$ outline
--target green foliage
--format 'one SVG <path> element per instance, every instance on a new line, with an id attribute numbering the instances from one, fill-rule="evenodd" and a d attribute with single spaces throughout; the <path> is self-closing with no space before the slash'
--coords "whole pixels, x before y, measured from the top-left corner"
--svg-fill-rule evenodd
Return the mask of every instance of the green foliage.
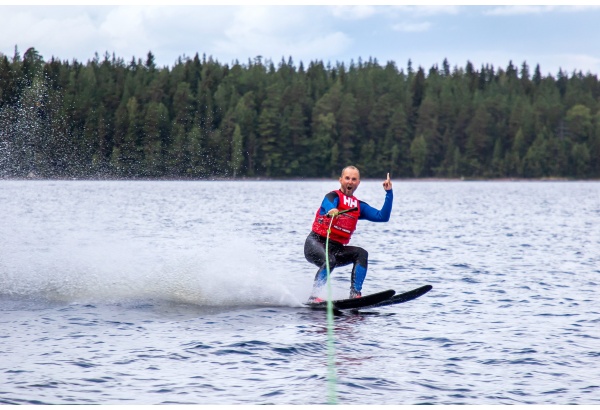
<path id="1" fill-rule="evenodd" d="M 586 177 L 589 172 L 590 166 L 590 155 L 588 147 L 586 143 L 575 143 L 573 146 L 571 151 L 572 169 L 573 176 L 578 177 Z"/>
<path id="2" fill-rule="evenodd" d="M 12 58 L 0 54 L 0 177 L 86 177 L 138 178 L 277 177 L 329 177 L 338 175 L 341 168 L 351 163 L 360 167 L 362 177 L 382 177 L 389 171 L 393 177 L 553 177 L 600 178 L 600 83 L 596 75 L 577 72 L 543 76 L 538 64 L 531 74 L 529 64 L 509 65 L 504 69 L 486 65 L 477 70 L 469 61 L 464 68 L 452 67 L 445 58 L 441 67 L 414 68 L 410 59 L 406 69 L 399 69 L 393 61 L 381 66 L 376 59 L 333 65 L 315 61 L 294 65 L 291 57 L 276 65 L 259 57 L 246 63 L 221 64 L 210 57 L 179 58 L 173 67 L 158 68 L 151 52 L 142 60 L 133 58 L 129 63 L 108 54 L 86 62 L 46 61 L 31 47 L 21 56 L 17 48 Z"/>
<path id="3" fill-rule="evenodd" d="M 241 169 L 243 158 L 242 147 L 243 149 L 243 137 L 240 126 L 236 124 L 233 135 L 232 148 L 230 164 L 233 172 L 233 177 L 235 178 Z"/>
<path id="4" fill-rule="evenodd" d="M 584 142 L 592 137 L 593 128 L 591 110 L 587 107 L 581 104 L 577 104 L 568 110 L 565 117 L 567 123 L 573 140 L 579 142 Z"/>
<path id="5" fill-rule="evenodd" d="M 423 135 L 420 135 L 414 139 L 410 147 L 410 152 L 412 160 L 412 168 L 414 176 L 417 177 L 421 176 L 425 167 L 426 160 L 428 153 L 427 142 Z"/>

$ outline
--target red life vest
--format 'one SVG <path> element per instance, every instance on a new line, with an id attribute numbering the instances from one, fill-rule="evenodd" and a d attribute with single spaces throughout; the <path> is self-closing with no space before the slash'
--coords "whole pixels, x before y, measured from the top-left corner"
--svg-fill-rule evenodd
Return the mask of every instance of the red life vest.
<path id="1" fill-rule="evenodd" d="M 355 231 L 360 213 L 360 204 L 358 199 L 353 196 L 347 196 L 339 190 L 335 190 L 338 196 L 338 202 L 337 209 L 341 211 L 353 208 L 357 208 L 356 210 L 347 212 L 336 217 L 331 225 L 331 232 L 329 236 L 330 240 L 343 244 L 348 244 L 352 234 Z M 331 218 L 325 215 L 319 215 L 320 207 L 316 213 L 312 228 L 312 231 L 323 237 L 327 237 L 327 232 L 330 226 Z"/>

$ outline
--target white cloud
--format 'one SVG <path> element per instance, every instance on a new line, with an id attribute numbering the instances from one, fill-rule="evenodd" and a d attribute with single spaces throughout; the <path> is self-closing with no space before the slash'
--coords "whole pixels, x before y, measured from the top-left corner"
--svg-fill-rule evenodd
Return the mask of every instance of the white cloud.
<path id="1" fill-rule="evenodd" d="M 49 13 L 45 15 L 37 13 L 35 7 L 30 11 L 20 7 L 5 9 L 1 12 L 0 22 L 2 42 L 2 49 L 11 48 L 17 45 L 22 54 L 28 47 L 34 47 L 47 61 L 53 56 L 58 58 L 71 60 L 73 49 L 87 46 L 96 40 L 98 33 L 94 23 L 88 15 L 80 10 L 75 12 L 71 10 L 62 16 L 56 13 Z"/>
<path id="2" fill-rule="evenodd" d="M 436 5 L 413 6 L 407 5 L 361 5 L 357 6 L 331 6 L 329 8 L 333 17 L 348 20 L 363 20 L 371 17 L 384 15 L 392 18 L 399 17 L 420 17 L 444 14 L 449 14 L 454 15 L 459 13 L 461 8 L 458 6 Z"/>
<path id="3" fill-rule="evenodd" d="M 368 18 L 383 11 L 381 7 L 372 6 L 366 5 L 358 5 L 354 6 L 334 6 L 330 7 L 331 13 L 334 17 L 347 20 L 360 20 Z"/>
<path id="4" fill-rule="evenodd" d="M 65 60 L 77 59 L 84 62 L 92 58 L 96 52 L 101 55 L 107 52 L 127 61 L 132 57 L 144 59 L 148 51 L 152 51 L 159 66 L 172 65 L 179 56 L 192 56 L 196 53 L 212 56 L 222 62 L 228 63 L 236 59 L 242 62 L 259 55 L 276 60 L 290 55 L 295 61 L 336 58 L 353 44 L 351 38 L 334 26 L 320 7 L 284 7 L 250 6 L 245 7 L 191 6 L 172 7 L 168 6 L 113 6 L 109 7 L 3 7 L 0 13 L 0 51 L 10 56 L 15 45 L 19 46 L 21 54 L 32 45 L 47 60 L 52 56 Z"/>
<path id="5" fill-rule="evenodd" d="M 65 60 L 75 59 L 84 63 L 98 52 L 101 56 L 107 52 L 127 61 L 133 56 L 144 60 L 148 51 L 153 51 L 158 66 L 171 65 L 181 56 L 191 57 L 196 53 L 209 55 L 225 64 L 238 59 L 242 64 L 259 55 L 277 62 L 282 58 L 292 57 L 295 62 L 326 61 L 344 61 L 372 56 L 381 61 L 393 60 L 401 64 L 411 58 L 414 64 L 428 68 L 447 57 L 452 65 L 464 66 L 468 59 L 476 66 L 487 64 L 505 68 L 511 59 L 516 66 L 527 60 L 532 70 L 538 62 L 544 73 L 557 74 L 559 67 L 568 72 L 575 70 L 600 72 L 600 56 L 596 56 L 595 27 L 587 27 L 585 38 L 571 27 L 562 27 L 564 40 L 561 44 L 547 44 L 542 40 L 556 24 L 550 13 L 573 12 L 583 7 L 537 6 L 525 7 L 385 6 L 330 7 L 308 6 L 136 6 L 0 6 L 0 52 L 11 57 L 16 44 L 22 56 L 27 48 L 34 47 L 47 61 L 52 56 Z M 510 26 L 511 13 L 539 13 L 539 20 L 548 26 L 535 33 L 535 41 L 518 44 L 507 38 L 506 26 Z M 395 37 L 384 29 L 391 27 L 398 32 L 423 33 L 433 29 L 444 31 L 448 37 L 441 42 L 426 34 L 399 47 Z M 507 17 L 490 19 L 489 33 L 485 40 L 465 32 L 482 13 Z M 569 41 L 569 35 L 576 33 L 578 37 Z M 561 48 L 564 44 L 570 44 L 571 48 Z M 456 35 L 463 40 L 451 40 Z M 598 13 L 597 8 L 589 13 Z"/>
<path id="6" fill-rule="evenodd" d="M 499 6 L 486 11 L 482 14 L 487 15 L 492 15 L 505 16 L 514 15 L 533 14 L 537 14 L 549 12 L 554 10 L 556 6 Z"/>
<path id="7" fill-rule="evenodd" d="M 148 36 L 144 27 L 148 12 L 146 8 L 129 7 L 125 6 L 116 8 L 109 13 L 106 19 L 100 26 L 100 30 L 102 37 L 110 41 L 110 47 L 119 50 L 126 51 L 130 54 L 134 44 L 148 43 Z"/>
<path id="8" fill-rule="evenodd" d="M 407 32 L 422 32 L 427 31 L 432 27 L 431 23 L 427 22 L 422 22 L 420 23 L 398 23 L 393 25 L 392 28 L 394 31 Z"/>
<path id="9" fill-rule="evenodd" d="M 395 14 L 399 13 L 404 16 L 410 16 L 417 17 L 430 16 L 444 14 L 456 15 L 460 12 L 461 8 L 460 6 L 432 5 L 426 5 L 424 6 L 392 6 L 391 9 Z"/>
<path id="10" fill-rule="evenodd" d="M 600 6 L 584 6 L 580 5 L 570 6 L 536 5 L 528 5 L 526 6 L 502 6 L 494 7 L 489 10 L 484 11 L 484 15 L 510 16 L 515 15 L 534 14 L 538 14 L 554 12 L 583 12 L 592 9 L 596 9 Z"/>
<path id="11" fill-rule="evenodd" d="M 214 39 L 214 50 L 233 58 L 237 58 L 242 61 L 246 58 L 250 58 L 260 55 L 271 58 L 277 61 L 282 57 L 292 56 L 296 61 L 300 60 L 307 61 L 314 60 L 317 56 L 338 55 L 347 49 L 351 43 L 350 39 L 343 33 L 324 24 L 308 8 L 296 8 L 292 14 L 288 9 L 279 8 L 247 7 L 236 10 L 235 17 L 222 29 L 225 36 Z"/>
<path id="12" fill-rule="evenodd" d="M 558 72 L 558 68 L 561 68 L 562 70 L 570 75 L 574 71 L 581 71 L 584 75 L 588 72 L 595 73 L 600 73 L 600 58 L 584 54 L 551 54 L 547 55 L 540 55 L 538 58 L 543 73 L 549 70 L 544 70 L 544 67 L 558 67 L 550 73 L 555 76 Z"/>

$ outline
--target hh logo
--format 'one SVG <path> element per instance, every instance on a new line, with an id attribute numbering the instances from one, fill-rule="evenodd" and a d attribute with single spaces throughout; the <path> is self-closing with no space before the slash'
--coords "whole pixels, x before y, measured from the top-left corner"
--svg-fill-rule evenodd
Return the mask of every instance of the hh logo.
<path id="1" fill-rule="evenodd" d="M 344 205 L 348 206 L 348 207 L 352 208 L 357 206 L 357 200 L 346 196 L 344 196 L 343 199 Z"/>

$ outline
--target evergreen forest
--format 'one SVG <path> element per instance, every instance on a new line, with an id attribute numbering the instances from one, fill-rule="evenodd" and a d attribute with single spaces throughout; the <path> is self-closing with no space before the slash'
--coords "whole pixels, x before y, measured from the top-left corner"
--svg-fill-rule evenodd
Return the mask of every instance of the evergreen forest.
<path id="1" fill-rule="evenodd" d="M 516 66 L 510 61 L 506 67 L 475 66 L 467 61 L 464 67 L 452 66 L 446 60 L 429 68 L 413 67 L 410 59 L 404 69 L 391 61 L 381 65 L 374 57 L 348 64 L 314 61 L 306 64 L 283 59 L 278 63 L 258 57 L 245 63 L 223 64 L 207 56 L 181 57 L 170 67 L 157 68 L 151 51 L 144 60 L 132 58 L 130 62 L 107 53 L 85 63 L 43 59 L 33 47 L 21 56 L 16 47 L 13 57 L 0 54 L 0 178 L 142 178 L 187 179 L 222 178 L 327 178 L 337 176 L 344 166 L 352 164 L 360 168 L 362 177 L 384 178 L 388 171 L 393 178 L 568 178 L 588 179 L 600 177 L 600 84 L 596 74 L 577 72 L 542 75 L 539 64 L 532 70 L 526 62 Z"/>

